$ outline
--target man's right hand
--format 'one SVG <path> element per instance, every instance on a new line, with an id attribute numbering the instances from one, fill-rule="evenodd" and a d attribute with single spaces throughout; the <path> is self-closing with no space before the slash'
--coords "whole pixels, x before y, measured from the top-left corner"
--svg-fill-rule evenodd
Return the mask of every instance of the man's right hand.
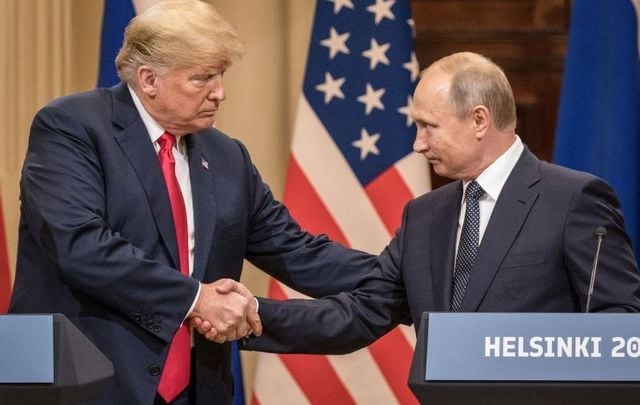
<path id="1" fill-rule="evenodd" d="M 239 339 L 251 333 L 261 335 L 262 327 L 253 296 L 249 290 L 242 284 L 232 279 L 221 279 L 211 284 L 202 284 L 200 295 L 193 312 L 189 315 L 191 326 L 195 328 L 208 339 L 219 343 Z"/>

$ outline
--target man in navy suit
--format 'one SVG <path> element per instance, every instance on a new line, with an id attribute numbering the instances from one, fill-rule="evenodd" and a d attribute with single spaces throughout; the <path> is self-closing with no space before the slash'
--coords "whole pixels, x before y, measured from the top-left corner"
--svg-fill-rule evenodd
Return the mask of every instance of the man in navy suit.
<path id="1" fill-rule="evenodd" d="M 16 278 L 10 308 L 11 313 L 63 313 L 114 363 L 115 381 L 95 403 L 108 404 L 199 403 L 230 403 L 232 394 L 229 343 L 223 343 L 261 330 L 252 294 L 237 281 L 245 258 L 288 285 L 315 297 L 353 289 L 371 266 L 373 258 L 303 232 L 263 182 L 243 145 L 211 127 L 225 94 L 222 79 L 225 71 L 241 53 L 241 44 L 233 28 L 207 3 L 190 0 L 162 1 L 137 17 L 129 25 L 116 64 L 123 84 L 65 97 L 50 102 L 34 118 L 21 179 L 21 214 Z M 215 343 L 186 330 L 186 356 L 177 356 L 178 374 L 164 373 L 170 347 L 191 316 L 214 324 L 216 332 L 208 335 Z M 161 380 L 172 380 L 176 374 L 185 385 L 173 385 L 166 391 L 158 391 Z"/>
<path id="2" fill-rule="evenodd" d="M 401 227 L 390 244 L 381 254 L 377 268 L 356 290 L 318 300 L 260 301 L 260 313 L 264 325 L 263 336 L 245 341 L 246 349 L 279 352 L 344 353 L 366 346 L 401 322 L 413 323 L 418 328 L 423 311 L 508 312 L 582 312 L 585 308 L 596 242 L 593 232 L 600 226 L 606 227 L 607 234 L 602 245 L 591 309 L 597 311 L 636 312 L 640 310 L 640 275 L 624 226 L 619 202 L 612 189 L 603 181 L 589 174 L 568 169 L 539 160 L 523 144 L 515 132 L 516 123 L 515 102 L 509 82 L 499 67 L 481 55 L 465 52 L 451 55 L 437 61 L 424 71 L 414 94 L 412 116 L 418 126 L 414 150 L 424 155 L 438 174 L 458 180 L 411 201 L 405 208 Z M 466 191 L 474 181 L 481 192 L 476 207 L 471 207 Z M 475 245 L 469 244 L 465 222 L 471 209 L 469 223 L 475 223 Z M 461 278 L 466 278 L 464 288 L 458 288 Z"/>

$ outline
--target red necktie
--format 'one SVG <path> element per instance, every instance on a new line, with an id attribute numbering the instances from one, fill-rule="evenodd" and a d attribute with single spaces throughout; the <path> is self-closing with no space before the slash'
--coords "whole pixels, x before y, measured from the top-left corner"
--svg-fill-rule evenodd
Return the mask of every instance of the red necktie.
<path id="1" fill-rule="evenodd" d="M 188 231 L 185 204 L 175 172 L 175 161 L 172 150 L 176 142 L 175 136 L 166 131 L 158 140 L 160 147 L 158 157 L 169 195 L 175 228 L 181 273 L 189 276 L 188 253 Z M 157 391 L 163 399 L 169 403 L 188 386 L 190 378 L 190 332 L 186 323 L 181 326 L 173 337 Z"/>

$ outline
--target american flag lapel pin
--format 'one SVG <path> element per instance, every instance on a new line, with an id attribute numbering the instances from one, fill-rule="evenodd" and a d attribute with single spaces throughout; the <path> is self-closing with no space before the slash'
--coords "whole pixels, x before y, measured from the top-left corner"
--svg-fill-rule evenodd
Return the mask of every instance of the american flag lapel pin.
<path id="1" fill-rule="evenodd" d="M 209 170 L 209 165 L 208 161 L 203 158 L 201 158 L 201 163 L 205 170 Z"/>

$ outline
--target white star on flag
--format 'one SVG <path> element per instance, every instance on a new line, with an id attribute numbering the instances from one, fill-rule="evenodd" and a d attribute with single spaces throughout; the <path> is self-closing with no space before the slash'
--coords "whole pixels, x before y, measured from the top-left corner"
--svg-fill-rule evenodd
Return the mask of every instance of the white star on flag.
<path id="1" fill-rule="evenodd" d="M 408 70 L 411 74 L 411 80 L 414 81 L 416 80 L 419 74 L 419 66 L 415 52 L 411 52 L 411 59 L 410 61 L 403 64 L 403 67 Z"/>
<path id="2" fill-rule="evenodd" d="M 374 108 L 377 108 L 384 111 L 384 106 L 381 101 L 381 97 L 385 94 L 385 89 L 383 88 L 376 90 L 367 82 L 366 89 L 366 93 L 358 97 L 357 100 L 366 105 L 365 109 L 366 115 L 369 115 Z"/>
<path id="3" fill-rule="evenodd" d="M 386 52 L 390 49 L 390 44 L 388 43 L 381 45 L 374 39 L 372 37 L 371 42 L 371 48 L 361 53 L 363 56 L 370 59 L 370 70 L 374 70 L 378 63 L 382 63 L 389 66 L 389 60 L 386 55 Z"/>
<path id="4" fill-rule="evenodd" d="M 375 21 L 377 26 L 385 17 L 391 20 L 395 20 L 395 15 L 392 13 L 391 8 L 395 4 L 395 0 L 376 0 L 376 3 L 367 7 L 367 11 L 375 14 Z"/>
<path id="5" fill-rule="evenodd" d="M 333 3 L 334 3 L 334 14 L 338 14 L 344 6 L 350 9 L 354 9 L 354 6 L 351 0 L 327 0 L 329 1 Z"/>
<path id="6" fill-rule="evenodd" d="M 380 153 L 375 143 L 380 139 L 380 133 L 373 134 L 369 134 L 366 129 L 362 128 L 361 131 L 361 139 L 352 142 L 352 146 L 356 147 L 360 149 L 360 159 L 363 160 L 371 153 L 375 155 L 379 155 Z"/>
<path id="7" fill-rule="evenodd" d="M 337 97 L 343 99 L 345 98 L 345 96 L 341 89 L 341 87 L 344 83 L 346 79 L 344 78 L 334 79 L 330 73 L 326 71 L 325 76 L 325 82 L 316 86 L 315 89 L 324 93 L 324 101 L 326 105 L 331 101 L 333 97 Z"/>
<path id="8" fill-rule="evenodd" d="M 407 20 L 407 24 L 411 27 L 412 37 L 415 38 L 416 34 L 415 27 L 415 23 L 413 19 L 412 18 Z"/>
<path id="9" fill-rule="evenodd" d="M 407 96 L 407 104 L 404 106 L 397 109 L 397 111 L 406 116 L 406 126 L 409 127 L 413 124 L 413 120 L 411 116 L 412 104 L 412 98 L 411 96 Z"/>
<path id="10" fill-rule="evenodd" d="M 346 44 L 347 39 L 349 38 L 351 34 L 347 32 L 343 34 L 339 34 L 332 26 L 330 29 L 330 37 L 325 39 L 320 42 L 325 47 L 329 48 L 330 54 L 330 59 L 334 59 L 338 52 L 341 52 L 345 54 L 349 54 L 349 50 Z"/>

